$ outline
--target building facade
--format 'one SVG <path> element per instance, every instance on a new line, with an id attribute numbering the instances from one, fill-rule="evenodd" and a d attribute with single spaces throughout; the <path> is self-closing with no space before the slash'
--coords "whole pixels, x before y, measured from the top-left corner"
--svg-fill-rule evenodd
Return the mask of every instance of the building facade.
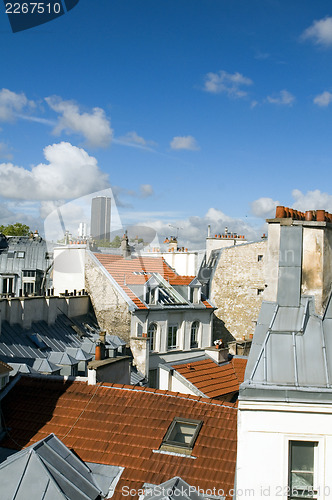
<path id="1" fill-rule="evenodd" d="M 309 212 L 305 215 L 292 210 L 282 211 L 277 207 L 276 218 L 269 220 L 269 246 L 267 260 L 270 271 L 269 301 L 264 301 L 261 308 L 245 374 L 244 384 L 240 385 L 238 427 L 237 491 L 247 490 L 247 496 L 258 498 L 302 499 L 309 498 L 320 500 L 330 498 L 332 491 L 332 342 L 331 260 L 332 242 L 332 216 L 323 211 Z"/>
<path id="2" fill-rule="evenodd" d="M 92 199 L 91 204 L 91 220 L 90 233 L 92 238 L 96 240 L 105 240 L 110 241 L 111 211 L 111 198 L 107 197 L 100 196 Z"/>

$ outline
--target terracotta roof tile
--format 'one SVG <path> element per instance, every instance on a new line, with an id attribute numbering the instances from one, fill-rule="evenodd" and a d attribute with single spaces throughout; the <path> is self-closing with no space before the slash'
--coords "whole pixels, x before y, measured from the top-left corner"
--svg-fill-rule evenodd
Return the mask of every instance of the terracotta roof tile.
<path id="1" fill-rule="evenodd" d="M 139 309 L 148 309 L 142 300 L 140 300 L 130 288 L 129 285 L 144 284 L 150 279 L 152 273 L 158 273 L 167 281 L 172 285 L 189 285 L 195 278 L 195 276 L 180 276 L 174 271 L 162 257 L 141 257 L 129 259 L 125 259 L 121 256 L 115 255 L 95 253 L 95 256 L 103 266 L 115 280 Z M 214 308 L 207 300 L 202 301 L 206 308 Z"/>
<path id="2" fill-rule="evenodd" d="M 7 426 L 10 430 L 9 434 L 0 445 L 16 449 L 27 446 L 35 442 L 53 432 L 85 461 L 94 462 L 125 467 L 115 492 L 114 499 L 120 500 L 122 486 L 128 486 L 140 489 L 144 482 L 159 484 L 175 476 L 180 476 L 191 485 L 203 488 L 222 487 L 226 490 L 233 488 L 236 456 L 236 431 L 237 413 L 235 405 L 204 398 L 187 397 L 158 390 L 152 391 L 107 384 L 96 386 L 88 386 L 84 383 L 23 376 L 2 401 L 2 409 Z M 193 450 L 196 460 L 192 460 L 187 457 L 156 453 L 169 426 L 175 416 L 186 418 L 201 419 L 203 424 Z"/>
<path id="3" fill-rule="evenodd" d="M 245 369 L 247 361 L 246 359 L 238 358 L 233 358 L 230 362 L 222 365 L 218 365 L 211 359 L 189 363 L 174 365 L 172 368 L 174 369 L 196 387 L 209 398 L 218 398 L 237 391 L 239 390 L 239 385 L 243 382 Z"/>

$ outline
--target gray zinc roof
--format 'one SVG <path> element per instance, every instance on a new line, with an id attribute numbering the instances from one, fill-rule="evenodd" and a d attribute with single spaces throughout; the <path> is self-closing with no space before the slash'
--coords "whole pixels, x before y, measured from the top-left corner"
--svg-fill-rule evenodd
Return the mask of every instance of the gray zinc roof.
<path id="1" fill-rule="evenodd" d="M 41 373 L 58 374 L 60 373 L 60 368 L 46 359 L 36 358 L 33 364 L 33 369 Z"/>
<path id="2" fill-rule="evenodd" d="M 70 366 L 77 365 L 79 360 L 75 359 L 66 352 L 53 352 L 55 351 L 48 353 L 48 361 L 57 365 L 63 365 Z"/>
<path id="3" fill-rule="evenodd" d="M 82 461 L 61 442 L 55 435 L 51 434 L 45 439 L 11 456 L 0 465 L 1 499 L 6 500 L 23 500 L 30 498 L 37 500 L 93 500 L 103 493 L 96 481 L 95 476 L 83 461 Z"/>
<path id="4" fill-rule="evenodd" d="M 61 352 L 65 352 L 68 347 L 77 349 L 82 348 L 84 343 L 87 345 L 93 345 L 89 339 L 98 336 L 98 332 L 93 326 L 89 326 L 87 322 L 89 318 L 81 318 L 82 322 L 69 320 L 65 315 L 59 315 L 54 324 L 49 325 L 44 321 L 34 322 L 30 329 L 23 329 L 19 324 L 11 325 L 7 322 L 3 321 L 1 326 L 0 345 L 0 357 L 8 362 L 21 362 L 25 359 L 45 358 L 50 351 Z M 80 336 L 73 327 L 76 326 L 80 333 Z M 88 353 L 87 347 L 83 349 Z M 87 336 L 82 338 L 83 334 Z M 90 352 L 94 353 L 94 349 Z"/>
<path id="5" fill-rule="evenodd" d="M 191 486 L 187 483 L 180 477 L 177 476 L 159 485 L 154 485 L 146 483 L 142 486 L 145 490 L 144 500 L 204 500 L 205 497 L 198 492 L 195 488 Z M 214 498 L 222 499 L 223 497 L 218 496 L 214 496 Z"/>
<path id="6" fill-rule="evenodd" d="M 298 307 L 293 306 L 289 307 L 270 302 L 263 302 L 259 316 L 245 375 L 245 381 L 240 388 L 240 399 L 303 401 L 321 402 L 332 401 L 332 303 L 331 296 L 323 318 L 314 313 L 314 298 L 302 296 Z"/>

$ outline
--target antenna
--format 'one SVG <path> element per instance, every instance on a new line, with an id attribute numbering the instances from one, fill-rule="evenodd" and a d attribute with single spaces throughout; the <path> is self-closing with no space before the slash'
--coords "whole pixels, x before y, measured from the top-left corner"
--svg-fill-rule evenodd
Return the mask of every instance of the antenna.
<path id="1" fill-rule="evenodd" d="M 180 229 L 183 229 L 183 227 L 180 227 L 174 226 L 170 224 L 169 223 L 169 227 L 175 228 L 177 231 L 176 235 L 176 239 L 178 239 L 178 233 Z"/>

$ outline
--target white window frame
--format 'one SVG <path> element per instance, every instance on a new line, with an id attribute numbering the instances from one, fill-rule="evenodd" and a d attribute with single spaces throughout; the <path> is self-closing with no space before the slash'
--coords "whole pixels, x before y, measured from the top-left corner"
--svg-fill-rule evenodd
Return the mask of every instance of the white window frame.
<path id="1" fill-rule="evenodd" d="M 148 334 L 149 341 L 150 347 L 150 351 L 152 352 L 156 351 L 156 341 L 158 329 L 158 324 L 154 321 L 149 324 L 147 332 Z M 150 337 L 150 329 L 153 325 L 155 328 L 153 337 Z"/>
<path id="2" fill-rule="evenodd" d="M 191 324 L 190 329 L 190 348 L 198 348 L 199 346 L 199 335 L 201 324 L 202 323 L 198 320 L 194 320 Z M 197 346 L 193 346 L 192 343 L 192 329 L 195 324 L 197 324 L 196 335 L 196 340 Z"/>
<path id="3" fill-rule="evenodd" d="M 179 328 L 178 324 L 174 324 L 170 325 L 169 323 L 167 330 L 167 350 L 173 350 L 178 349 L 178 338 Z M 173 335 L 174 337 L 174 328 L 175 330 L 175 345 L 172 343 L 171 347 L 169 344 L 169 332 L 171 328 L 172 330 L 172 340 L 174 340 Z"/>
<path id="4" fill-rule="evenodd" d="M 285 493 L 289 491 L 290 485 L 290 469 L 291 465 L 290 460 L 290 442 L 293 441 L 316 443 L 314 454 L 314 490 L 318 490 L 316 496 L 307 496 L 302 498 L 309 498 L 312 500 L 319 500 L 324 497 L 323 493 L 325 489 L 324 465 L 325 447 L 325 440 L 321 436 L 312 434 L 308 435 L 304 434 L 288 434 L 284 436 L 284 489 L 285 497 L 281 497 L 288 500 L 297 499 L 289 494 Z M 297 498 L 301 499 L 301 497 Z"/>

